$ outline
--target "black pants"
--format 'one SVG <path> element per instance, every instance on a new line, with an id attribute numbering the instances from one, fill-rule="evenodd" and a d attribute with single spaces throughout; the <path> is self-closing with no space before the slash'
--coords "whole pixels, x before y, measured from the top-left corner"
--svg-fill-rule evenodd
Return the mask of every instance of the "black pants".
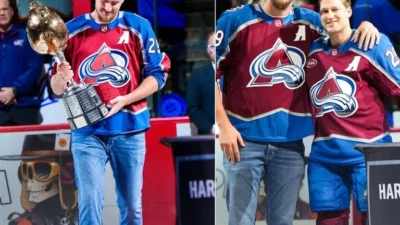
<path id="1" fill-rule="evenodd" d="M 26 125 L 37 125 L 42 123 L 43 119 L 40 111 L 40 107 L 20 107 L 22 108 L 14 107 L 9 107 L 7 108 L 0 108 L 0 126 L 5 126 Z"/>

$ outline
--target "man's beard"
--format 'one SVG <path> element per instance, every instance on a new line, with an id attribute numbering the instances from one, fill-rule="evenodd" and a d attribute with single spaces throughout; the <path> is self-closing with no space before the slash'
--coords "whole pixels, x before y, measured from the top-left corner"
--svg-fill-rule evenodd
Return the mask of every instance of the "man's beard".
<path id="1" fill-rule="evenodd" d="M 114 20 L 116 16 L 116 14 L 115 14 L 112 16 L 108 16 L 108 17 L 103 14 L 102 13 L 102 12 L 97 11 L 99 22 L 104 23 L 108 23 Z"/>
<path id="2" fill-rule="evenodd" d="M 284 1 L 271 0 L 273 7 L 280 10 L 284 10 L 287 9 L 292 2 L 291 0 L 287 1 L 282 2 Z"/>
<path id="3" fill-rule="evenodd" d="M 99 16 L 99 20 L 101 20 L 98 22 L 107 23 L 108 23 L 112 21 L 115 17 L 116 16 L 112 17 Z"/>
<path id="4" fill-rule="evenodd" d="M 100 22 L 104 23 L 108 23 L 112 21 L 112 19 L 103 18 L 102 17 Z"/>

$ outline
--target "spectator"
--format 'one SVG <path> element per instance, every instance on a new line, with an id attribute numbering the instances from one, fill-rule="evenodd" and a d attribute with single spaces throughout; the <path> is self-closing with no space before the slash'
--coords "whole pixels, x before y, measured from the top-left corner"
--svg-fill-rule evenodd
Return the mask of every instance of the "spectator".
<path id="1" fill-rule="evenodd" d="M 42 71 L 43 59 L 40 55 L 33 51 L 28 41 L 26 31 L 19 26 L 18 16 L 18 12 L 15 0 L 0 0 L 0 45 L 3 46 L 0 50 L 0 126 L 15 125 L 27 125 L 40 124 L 42 120 L 40 109 L 41 98 L 39 97 L 40 93 L 40 89 L 37 83 Z"/>
<path id="2" fill-rule="evenodd" d="M 191 76 L 189 80 L 187 92 L 187 98 L 188 114 L 191 121 L 195 124 L 198 129 L 198 134 L 211 134 L 213 129 L 214 121 L 214 115 L 215 109 L 214 98 L 215 70 L 215 32 L 209 33 L 208 40 L 207 51 L 209 55 L 211 60 L 208 64 L 193 71 Z"/>

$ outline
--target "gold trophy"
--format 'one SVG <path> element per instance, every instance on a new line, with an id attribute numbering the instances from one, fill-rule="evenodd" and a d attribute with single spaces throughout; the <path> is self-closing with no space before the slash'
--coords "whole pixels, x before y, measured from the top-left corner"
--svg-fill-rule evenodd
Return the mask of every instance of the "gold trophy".
<path id="1" fill-rule="evenodd" d="M 32 48 L 39 54 L 52 54 L 58 63 L 66 62 L 63 52 L 67 45 L 68 37 L 68 30 L 63 20 L 53 11 L 37 2 L 30 3 L 30 10 L 27 25 L 27 32 L 29 41 Z M 65 91 L 62 99 L 68 116 L 67 120 L 72 129 L 78 129 L 97 122 L 103 119 L 109 111 L 100 99 L 93 86 L 82 83 L 76 84 L 72 79 L 68 81 L 68 87 Z"/>

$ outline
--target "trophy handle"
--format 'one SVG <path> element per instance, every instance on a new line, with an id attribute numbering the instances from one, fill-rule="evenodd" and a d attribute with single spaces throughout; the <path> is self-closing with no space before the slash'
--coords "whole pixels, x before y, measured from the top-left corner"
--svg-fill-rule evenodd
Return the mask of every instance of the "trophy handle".
<path id="1" fill-rule="evenodd" d="M 61 51 L 57 51 L 56 54 L 56 58 L 57 58 L 56 60 L 60 63 L 66 62 L 66 59 L 64 53 Z"/>
<path id="2" fill-rule="evenodd" d="M 56 58 L 57 63 L 60 63 L 67 62 L 64 54 L 63 51 L 59 50 L 56 53 L 55 60 Z M 75 84 L 76 83 L 72 80 L 74 79 L 70 79 L 67 83 L 68 88 L 69 87 Z"/>

